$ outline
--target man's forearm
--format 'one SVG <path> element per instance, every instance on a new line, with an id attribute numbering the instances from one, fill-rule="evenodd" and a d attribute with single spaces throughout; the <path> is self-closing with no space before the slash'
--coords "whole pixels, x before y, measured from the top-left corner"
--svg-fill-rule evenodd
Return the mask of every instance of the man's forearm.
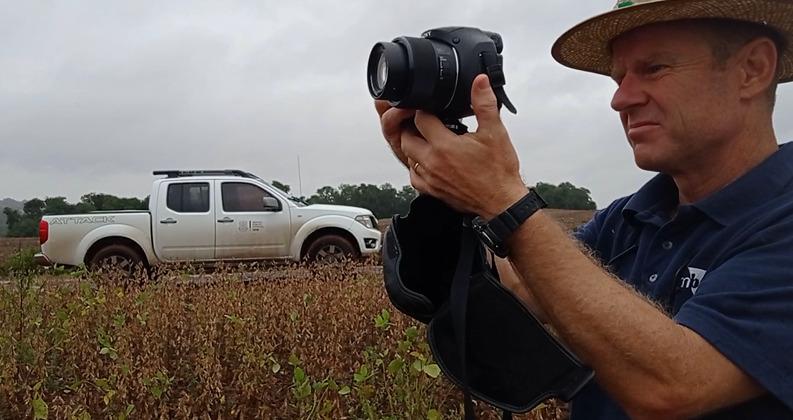
<path id="1" fill-rule="evenodd" d="M 576 243 L 549 217 L 540 211 L 524 223 L 510 238 L 510 259 L 517 269 L 525 286 L 530 289 L 549 321 L 565 342 L 587 363 L 595 369 L 599 383 L 633 415 L 641 416 L 665 409 L 669 401 L 679 397 L 676 392 L 686 379 L 698 384 L 708 377 L 700 372 L 712 363 L 710 359 L 701 361 L 700 356 L 711 358 L 713 349 L 702 349 L 702 345 L 709 346 L 699 336 L 676 323 L 649 301 L 608 273 L 583 252 Z M 707 401 L 701 409 L 705 410 L 723 406 L 724 401 Z M 729 398 L 745 399 L 746 395 L 730 395 Z M 689 407 L 694 412 L 700 411 Z"/>

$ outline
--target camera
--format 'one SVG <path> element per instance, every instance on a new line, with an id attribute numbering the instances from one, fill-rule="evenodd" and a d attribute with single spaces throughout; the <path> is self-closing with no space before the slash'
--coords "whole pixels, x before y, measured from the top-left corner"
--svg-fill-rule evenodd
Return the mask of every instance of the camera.
<path id="1" fill-rule="evenodd" d="M 455 132 L 465 132 L 466 128 L 459 120 L 473 114 L 470 104 L 470 91 L 474 79 L 478 74 L 487 73 L 500 108 L 502 104 L 513 113 L 517 112 L 503 89 L 505 82 L 503 70 L 503 41 L 499 34 L 469 27 L 444 27 L 425 31 L 420 38 L 403 36 L 395 38 L 392 42 L 379 42 L 374 45 L 369 56 L 367 70 L 367 80 L 370 93 L 375 99 L 387 100 L 393 106 L 400 108 L 419 109 L 433 113 Z"/>

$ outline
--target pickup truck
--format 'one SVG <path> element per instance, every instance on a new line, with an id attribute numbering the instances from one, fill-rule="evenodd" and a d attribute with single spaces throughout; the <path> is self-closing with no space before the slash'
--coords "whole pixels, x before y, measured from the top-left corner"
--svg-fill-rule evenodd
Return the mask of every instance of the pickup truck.
<path id="1" fill-rule="evenodd" d="M 208 170 L 192 171 L 154 171 L 155 176 L 166 176 L 153 181 L 148 211 L 102 211 L 85 214 L 44 216 L 39 224 L 40 253 L 36 254 L 36 261 L 43 265 L 56 264 L 70 266 L 84 264 L 90 268 L 108 264 L 124 269 L 142 266 L 147 269 L 159 263 L 281 259 L 288 260 L 332 261 L 342 257 L 360 257 L 379 252 L 381 245 L 381 235 L 374 215 L 368 209 L 337 205 L 307 204 L 274 187 L 253 174 L 239 170 Z"/>

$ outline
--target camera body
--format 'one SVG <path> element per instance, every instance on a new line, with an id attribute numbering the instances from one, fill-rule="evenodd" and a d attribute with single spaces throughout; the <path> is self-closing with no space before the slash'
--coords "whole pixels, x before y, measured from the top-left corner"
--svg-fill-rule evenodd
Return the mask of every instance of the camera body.
<path id="1" fill-rule="evenodd" d="M 375 99 L 388 100 L 391 105 L 400 108 L 419 109 L 433 113 L 446 123 L 453 124 L 462 118 L 472 115 L 470 92 L 474 78 L 481 73 L 487 73 L 500 105 L 504 104 L 511 112 L 516 112 L 502 88 L 505 84 L 502 61 L 503 40 L 499 34 L 468 27 L 444 27 L 425 31 L 420 37 L 397 37 L 391 42 L 378 42 L 373 48 L 368 59 L 367 80 L 370 93 Z"/>

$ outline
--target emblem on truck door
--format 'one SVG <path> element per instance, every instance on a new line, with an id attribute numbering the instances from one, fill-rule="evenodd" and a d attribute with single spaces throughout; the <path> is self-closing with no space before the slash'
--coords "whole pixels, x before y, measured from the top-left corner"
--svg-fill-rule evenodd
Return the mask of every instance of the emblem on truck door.
<path id="1" fill-rule="evenodd" d="M 49 224 L 54 225 L 67 225 L 71 223 L 75 225 L 86 224 L 106 224 L 115 223 L 114 216 L 74 216 L 70 217 L 54 217 L 49 220 Z"/>

